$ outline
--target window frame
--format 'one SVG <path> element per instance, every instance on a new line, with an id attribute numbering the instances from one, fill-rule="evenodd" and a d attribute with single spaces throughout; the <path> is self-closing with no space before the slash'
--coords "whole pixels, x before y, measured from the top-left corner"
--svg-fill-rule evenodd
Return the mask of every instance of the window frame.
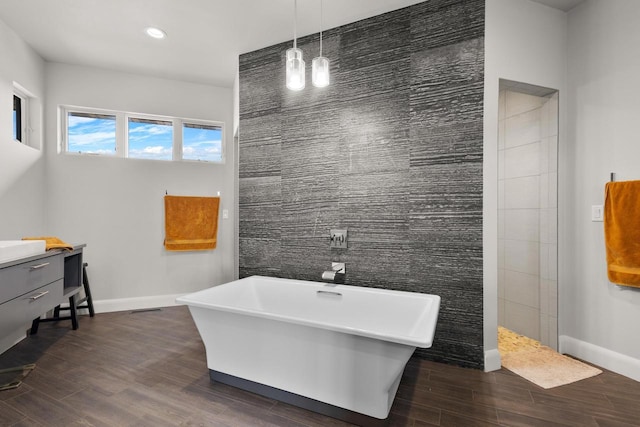
<path id="1" fill-rule="evenodd" d="M 29 146 L 29 101 L 30 97 L 14 85 L 13 94 L 13 111 L 16 111 L 16 118 L 15 123 L 16 127 L 12 129 L 12 139 L 17 142 Z M 16 99 L 20 100 L 20 111 L 18 112 L 15 108 Z M 13 137 L 14 130 L 17 138 Z M 12 121 L 12 128 L 13 126 L 13 119 Z M 17 128 L 19 123 L 19 129 Z"/>
<path id="2" fill-rule="evenodd" d="M 210 163 L 214 163 L 221 164 L 225 162 L 225 151 L 224 147 L 225 135 L 225 127 L 221 122 L 217 122 L 193 119 L 179 119 L 180 123 L 180 133 L 179 156 L 181 160 L 187 162 Z M 214 161 L 195 159 L 184 159 L 184 155 L 183 151 L 184 145 L 183 143 L 184 127 L 185 124 L 189 124 L 207 126 L 220 128 L 221 136 L 221 161 Z"/>
<path id="3" fill-rule="evenodd" d="M 185 118 L 180 117 L 128 112 L 96 108 L 65 105 L 59 105 L 60 124 L 59 143 L 59 153 L 64 154 L 98 156 L 113 158 L 121 158 L 144 161 L 175 162 L 192 162 L 208 164 L 226 164 L 225 137 L 225 122 L 209 120 Z M 116 155 L 108 155 L 96 153 L 77 152 L 69 151 L 68 124 L 68 113 L 99 114 L 116 116 Z M 172 158 L 168 160 L 160 159 L 151 159 L 136 157 L 129 157 L 129 118 L 167 122 L 171 122 L 173 127 Z M 203 125 L 220 128 L 221 136 L 221 157 L 220 161 L 187 159 L 183 159 L 183 124 Z"/>
<path id="4" fill-rule="evenodd" d="M 122 151 L 122 147 L 119 146 L 118 141 L 119 140 L 118 136 L 122 131 L 119 127 L 118 113 L 115 111 L 94 109 L 90 108 L 83 108 L 69 107 L 64 109 L 61 115 L 61 135 L 60 133 L 62 152 L 73 155 L 98 156 L 114 158 L 120 157 L 119 153 Z M 115 131 L 115 154 L 113 155 L 76 151 L 69 151 L 69 141 L 68 134 L 69 136 L 68 119 L 69 113 L 89 114 L 114 116 L 116 124 Z"/>

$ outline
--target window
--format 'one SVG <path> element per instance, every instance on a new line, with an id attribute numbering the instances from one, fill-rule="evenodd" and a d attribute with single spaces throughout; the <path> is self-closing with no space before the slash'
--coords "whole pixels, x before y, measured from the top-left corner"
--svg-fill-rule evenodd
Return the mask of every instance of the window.
<path id="1" fill-rule="evenodd" d="M 183 136 L 182 140 L 183 154 L 183 159 L 188 160 L 192 160 L 218 162 L 222 162 L 222 127 L 209 125 L 190 123 L 183 123 Z"/>
<path id="2" fill-rule="evenodd" d="M 117 151 L 116 140 L 116 115 L 76 112 L 68 112 L 67 117 L 67 151 L 78 153 L 110 155 L 116 155 Z"/>
<path id="3" fill-rule="evenodd" d="M 130 117 L 128 119 L 128 150 L 127 157 L 132 158 L 137 158 L 161 160 L 172 160 L 173 144 L 173 125 L 171 121 L 158 120 Z"/>
<path id="4" fill-rule="evenodd" d="M 41 132 L 42 126 L 41 108 L 42 108 L 40 99 L 28 90 L 18 83 L 14 81 L 12 95 L 12 136 L 13 140 L 29 147 L 39 150 L 41 147 L 42 136 Z"/>
<path id="5" fill-rule="evenodd" d="M 23 131 L 22 124 L 24 120 L 23 110 L 22 106 L 23 102 L 22 98 L 14 94 L 13 97 L 13 139 L 20 142 L 23 142 Z"/>
<path id="6" fill-rule="evenodd" d="M 74 107 L 61 107 L 61 115 L 63 119 L 61 131 L 61 151 L 69 153 L 107 155 L 118 157 L 167 161 L 177 161 L 181 160 L 220 163 L 224 161 L 223 139 L 224 132 L 223 123 L 178 118 Z"/>

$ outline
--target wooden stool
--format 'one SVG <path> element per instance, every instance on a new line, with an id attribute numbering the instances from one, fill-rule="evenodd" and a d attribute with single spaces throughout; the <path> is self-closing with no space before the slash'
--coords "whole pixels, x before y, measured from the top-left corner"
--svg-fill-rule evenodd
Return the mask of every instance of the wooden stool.
<path id="1" fill-rule="evenodd" d="M 55 307 L 53 317 L 44 319 L 39 317 L 33 320 L 31 330 L 32 335 L 37 334 L 38 328 L 40 322 L 46 322 L 66 320 L 71 320 L 73 330 L 78 329 L 77 310 L 80 309 L 88 309 L 90 317 L 94 317 L 95 313 L 94 309 L 86 267 L 88 266 L 88 263 L 83 263 L 82 276 L 82 283 L 85 295 L 82 299 L 77 299 L 77 293 L 69 296 L 69 307 L 62 307 L 59 305 Z M 70 316 L 60 316 L 60 312 L 70 310 Z"/>

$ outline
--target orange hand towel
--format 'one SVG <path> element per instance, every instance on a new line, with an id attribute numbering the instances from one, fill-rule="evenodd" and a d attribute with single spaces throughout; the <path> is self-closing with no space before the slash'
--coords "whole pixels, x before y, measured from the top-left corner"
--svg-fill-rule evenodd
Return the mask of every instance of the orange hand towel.
<path id="1" fill-rule="evenodd" d="M 168 195 L 164 197 L 165 207 L 165 236 L 164 247 L 170 251 L 186 251 L 215 249 L 217 244 L 218 213 L 220 197 L 204 197 L 172 196 Z"/>
<path id="2" fill-rule="evenodd" d="M 621 285 L 636 287 L 640 287 L 640 181 L 626 181 L 624 182 L 610 182 L 606 184 L 605 191 L 604 222 L 605 241 L 608 270 L 608 277 L 611 282 Z"/>
<path id="3" fill-rule="evenodd" d="M 56 237 L 25 237 L 21 240 L 44 240 L 46 243 L 46 250 L 57 249 L 62 249 L 73 250 L 73 246 L 67 243 Z"/>

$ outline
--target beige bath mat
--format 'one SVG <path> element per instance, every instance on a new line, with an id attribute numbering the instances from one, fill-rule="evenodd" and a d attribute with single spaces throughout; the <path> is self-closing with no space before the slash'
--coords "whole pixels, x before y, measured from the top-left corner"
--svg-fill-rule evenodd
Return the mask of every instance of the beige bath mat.
<path id="1" fill-rule="evenodd" d="M 500 327 L 499 336 L 499 349 L 502 360 L 502 366 L 507 369 L 543 388 L 547 389 L 568 384 L 600 374 L 603 371 L 571 358 L 560 354 L 548 347 L 542 345 L 536 341 Z"/>

